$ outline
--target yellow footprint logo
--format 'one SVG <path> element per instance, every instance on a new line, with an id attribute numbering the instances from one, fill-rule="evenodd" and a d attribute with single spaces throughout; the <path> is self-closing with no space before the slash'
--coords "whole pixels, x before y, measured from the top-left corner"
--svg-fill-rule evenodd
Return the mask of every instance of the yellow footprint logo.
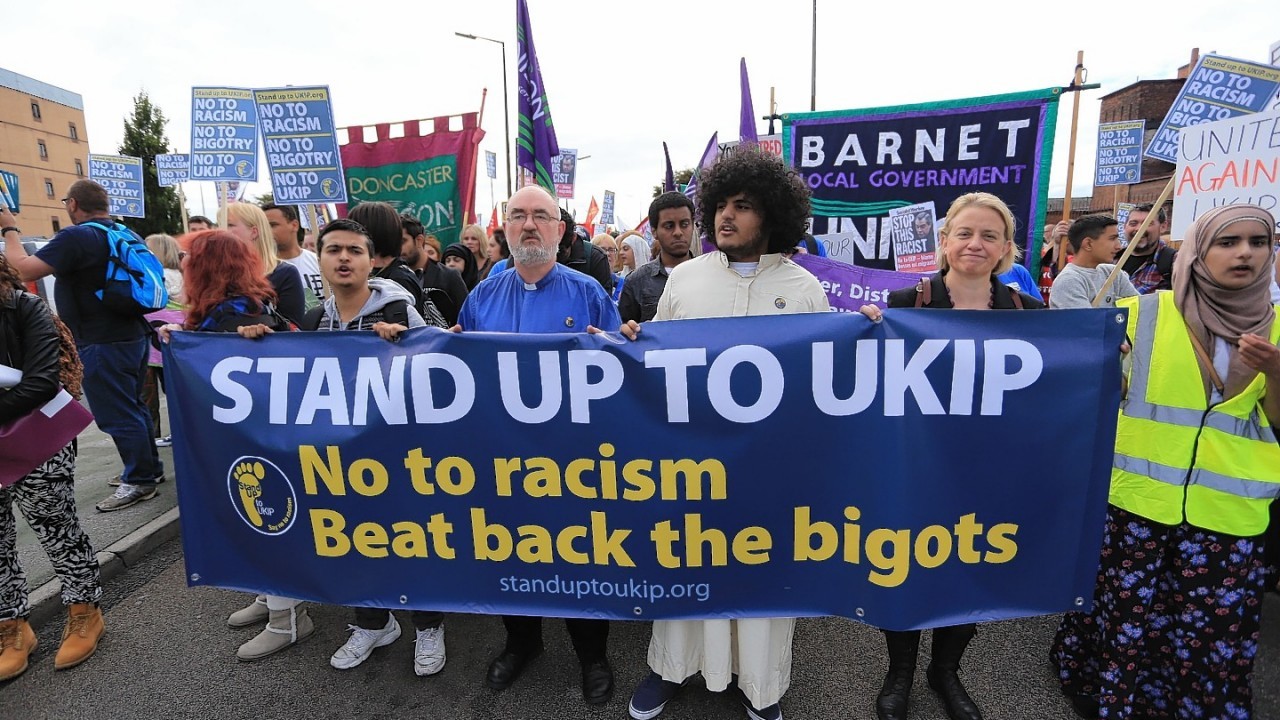
<path id="1" fill-rule="evenodd" d="M 265 476 L 265 469 L 261 462 L 242 462 L 234 469 L 234 476 L 238 486 L 240 497 L 248 519 L 257 527 L 263 527 L 263 519 L 256 506 L 256 501 L 262 494 L 261 482 Z"/>

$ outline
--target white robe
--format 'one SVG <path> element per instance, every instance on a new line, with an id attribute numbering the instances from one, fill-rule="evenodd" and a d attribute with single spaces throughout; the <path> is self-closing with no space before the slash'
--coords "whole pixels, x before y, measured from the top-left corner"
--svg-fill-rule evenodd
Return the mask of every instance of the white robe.
<path id="1" fill-rule="evenodd" d="M 734 620 L 654 621 L 648 655 L 649 667 L 666 680 L 679 683 L 701 671 L 709 690 L 725 691 L 737 675 L 737 684 L 753 707 L 762 709 L 778 703 L 790 684 L 794 618 L 752 618 Z M 744 279 L 730 267 L 725 254 L 715 251 L 686 262 L 673 269 L 661 299 L 654 321 L 683 319 L 830 311 L 826 296 L 815 276 L 779 254 L 761 256 L 755 275 Z"/>

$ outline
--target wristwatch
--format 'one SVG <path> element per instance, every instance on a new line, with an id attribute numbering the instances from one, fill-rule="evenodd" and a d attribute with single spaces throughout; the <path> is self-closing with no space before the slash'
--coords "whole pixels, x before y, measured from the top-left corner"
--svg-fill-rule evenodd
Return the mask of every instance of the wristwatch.
<path id="1" fill-rule="evenodd" d="M 0 229 L 0 237 L 10 232 L 17 232 L 21 236 L 21 229 L 15 226 L 8 226 Z"/>

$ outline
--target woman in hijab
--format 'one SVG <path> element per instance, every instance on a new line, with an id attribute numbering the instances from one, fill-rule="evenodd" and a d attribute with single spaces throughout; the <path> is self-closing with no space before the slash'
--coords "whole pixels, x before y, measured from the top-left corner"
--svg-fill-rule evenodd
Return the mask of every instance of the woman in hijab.
<path id="1" fill-rule="evenodd" d="M 1050 653 L 1064 690 L 1078 714 L 1089 718 L 1142 717 L 1251 718 L 1251 677 L 1258 646 L 1264 577 L 1262 536 L 1269 524 L 1269 506 L 1280 493 L 1280 453 L 1275 427 L 1280 421 L 1280 327 L 1268 290 L 1274 262 L 1274 217 L 1256 205 L 1230 205 L 1211 209 L 1192 224 L 1174 261 L 1173 290 L 1126 299 L 1116 305 L 1129 308 L 1130 361 L 1126 363 L 1127 394 L 1121 404 L 1105 532 L 1092 611 L 1067 614 L 1058 630 Z"/>
<path id="2" fill-rule="evenodd" d="M 461 274 L 468 291 L 474 288 L 480 280 L 474 256 L 468 248 L 460 243 L 456 243 L 445 248 L 443 252 L 441 261 L 445 266 L 456 270 Z"/>
<path id="3" fill-rule="evenodd" d="M 652 252 L 650 243 L 641 235 L 632 235 L 622 240 L 620 251 L 623 266 L 619 274 L 624 278 L 639 267 L 651 261 Z"/>

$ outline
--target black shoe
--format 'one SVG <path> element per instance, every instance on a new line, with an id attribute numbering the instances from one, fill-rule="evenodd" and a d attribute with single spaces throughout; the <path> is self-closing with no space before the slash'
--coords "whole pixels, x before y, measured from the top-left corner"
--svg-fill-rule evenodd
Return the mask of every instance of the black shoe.
<path id="1" fill-rule="evenodd" d="M 486 685 L 495 690 L 504 690 L 514 683 L 522 673 L 526 666 L 542 653 L 543 647 L 539 646 L 530 653 L 517 653 L 506 649 L 490 663 L 486 678 Z"/>
<path id="2" fill-rule="evenodd" d="M 583 698 L 588 704 L 597 705 L 605 703 L 611 698 L 614 687 L 613 674 L 609 663 L 604 658 L 582 665 L 582 688 Z"/>
<path id="3" fill-rule="evenodd" d="M 909 708 L 909 697 L 913 682 L 914 668 L 909 670 L 890 669 L 886 676 L 876 702 L 876 712 L 878 720 L 907 720 Z"/>
<path id="4" fill-rule="evenodd" d="M 1096 720 L 1100 714 L 1100 708 L 1098 700 L 1090 695 L 1084 694 L 1070 693 L 1064 688 L 1064 694 L 1072 705 L 1072 708 L 1076 715 L 1085 720 Z"/>
<path id="5" fill-rule="evenodd" d="M 945 708 L 949 720 L 982 720 L 982 715 L 962 684 L 955 668 L 949 669 L 944 669 L 931 664 L 927 672 L 927 677 L 930 687 L 937 693 Z"/>

